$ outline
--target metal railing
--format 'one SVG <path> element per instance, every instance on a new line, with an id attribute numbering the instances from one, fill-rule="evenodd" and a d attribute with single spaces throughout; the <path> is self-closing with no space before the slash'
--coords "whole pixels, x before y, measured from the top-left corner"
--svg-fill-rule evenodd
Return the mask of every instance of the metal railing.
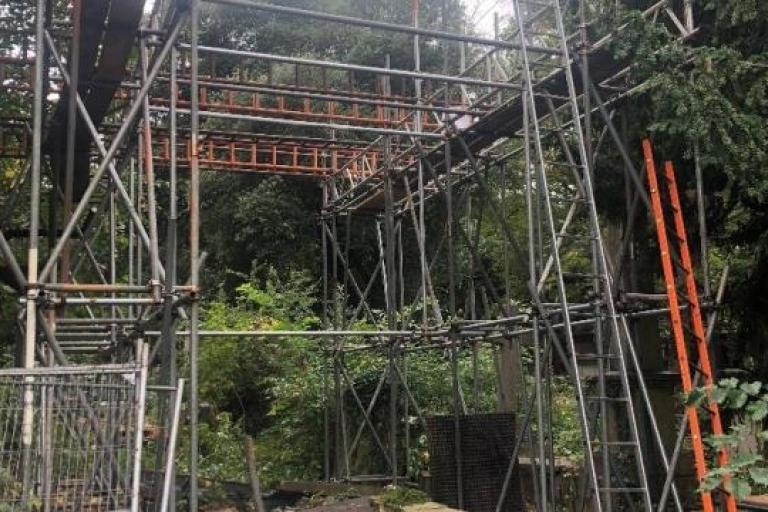
<path id="1" fill-rule="evenodd" d="M 143 433 L 141 427 L 146 391 L 146 366 L 132 364 L 0 370 L 0 510 L 84 511 L 137 510 L 139 487 L 135 477 L 140 460 Z"/>

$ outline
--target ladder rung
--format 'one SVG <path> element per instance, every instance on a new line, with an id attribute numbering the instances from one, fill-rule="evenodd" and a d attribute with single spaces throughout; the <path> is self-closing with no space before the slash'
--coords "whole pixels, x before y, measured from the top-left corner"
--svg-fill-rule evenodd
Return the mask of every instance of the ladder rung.
<path id="1" fill-rule="evenodd" d="M 577 359 L 583 359 L 587 360 L 596 359 L 618 359 L 618 356 L 614 354 L 607 354 L 587 353 L 582 354 L 576 354 Z"/>
<path id="2" fill-rule="evenodd" d="M 589 204 L 592 202 L 585 198 L 570 198 L 550 197 L 550 202 L 565 204 L 578 203 Z"/>
<path id="3" fill-rule="evenodd" d="M 606 446 L 615 446 L 619 447 L 626 446 L 638 446 L 638 443 L 633 441 L 608 441 L 604 442 L 600 441 L 595 441 L 591 444 L 595 445 Z"/>
<path id="4" fill-rule="evenodd" d="M 563 272 L 563 278 L 584 279 L 598 279 L 603 280 L 604 276 L 597 274 L 586 273 L 568 272 Z"/>
<path id="5" fill-rule="evenodd" d="M 534 95 L 540 97 L 564 101 L 570 101 L 570 96 L 565 96 L 553 94 L 545 92 L 538 92 L 534 91 Z M 550 129 L 549 131 L 555 132 L 556 131 L 563 131 L 556 129 Z"/>
<path id="6" fill-rule="evenodd" d="M 694 338 L 695 341 L 701 343 L 699 342 L 705 341 L 699 337 L 694 330 L 684 324 L 683 323 L 683 328 L 690 336 Z"/>
<path id="7" fill-rule="evenodd" d="M 686 273 L 686 274 L 689 273 L 689 269 L 683 265 L 681 261 L 677 258 L 675 257 L 671 257 L 672 264 L 679 269 Z"/>
<path id="8" fill-rule="evenodd" d="M 589 396 L 585 397 L 588 400 L 601 401 L 614 402 L 626 402 L 629 400 L 625 397 L 619 397 L 599 396 Z"/>
<path id="9" fill-rule="evenodd" d="M 687 325 L 683 324 L 682 327 L 685 332 L 689 334 L 693 335 L 695 334 L 693 330 L 689 327 Z"/>
<path id="10" fill-rule="evenodd" d="M 559 167 L 572 168 L 581 168 L 585 167 L 581 164 L 577 163 L 564 162 L 554 161 L 546 161 L 543 163 L 550 165 Z"/>
<path id="11" fill-rule="evenodd" d="M 557 36 L 557 34 L 551 33 L 552 32 L 540 31 L 532 31 L 528 30 L 526 31 L 525 32 L 526 36 Z"/>
<path id="12" fill-rule="evenodd" d="M 565 67 L 562 63 L 558 62 L 553 62 L 545 60 L 541 60 L 536 62 L 532 62 L 531 64 L 539 67 L 546 67 L 556 69 L 564 69 Z"/>
<path id="13" fill-rule="evenodd" d="M 705 371 L 698 365 L 689 361 L 689 365 L 691 369 L 692 369 L 706 378 L 709 377 L 709 373 Z"/>
<path id="14" fill-rule="evenodd" d="M 601 487 L 599 492 L 623 493 L 643 493 L 647 492 L 646 488 L 642 487 L 636 487 L 638 488 L 630 487 Z"/>
<path id="15" fill-rule="evenodd" d="M 559 233 L 555 236 L 558 238 L 566 239 L 567 238 L 575 239 L 590 240 L 597 240 L 597 237 L 589 235 L 571 234 L 563 233 L 565 234 L 559 234 Z"/>

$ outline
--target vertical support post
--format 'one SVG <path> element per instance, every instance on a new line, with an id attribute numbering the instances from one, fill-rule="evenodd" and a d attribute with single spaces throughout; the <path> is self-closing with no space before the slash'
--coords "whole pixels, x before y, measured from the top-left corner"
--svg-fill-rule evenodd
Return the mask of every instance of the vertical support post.
<path id="1" fill-rule="evenodd" d="M 128 234 L 128 285 L 135 285 L 134 253 L 137 247 L 134 221 L 132 217 L 129 217 Z M 136 199 L 135 161 L 132 154 L 129 158 L 129 196 L 131 204 L 135 207 L 136 203 Z M 128 305 L 128 317 L 135 318 L 134 304 Z M 134 293 L 129 296 L 133 297 Z"/>
<path id="2" fill-rule="evenodd" d="M 166 452 L 165 465 L 160 512 L 167 512 L 170 510 L 176 510 L 170 507 L 174 497 L 173 489 L 175 478 L 175 463 L 176 443 L 178 435 L 183 398 L 184 380 L 178 379 L 174 396 L 174 405 L 170 420 L 170 428 Z"/>
<path id="3" fill-rule="evenodd" d="M 117 233 L 117 227 L 116 194 L 114 184 L 111 184 L 109 188 L 109 222 L 110 226 L 109 237 L 109 264 L 110 284 L 115 286 L 117 278 L 117 263 L 116 259 L 117 255 L 117 241 L 116 237 Z M 110 310 L 113 321 L 110 326 L 110 338 L 112 347 L 117 347 L 117 325 L 114 321 L 117 317 L 117 313 L 118 309 L 116 305 L 112 305 Z M 114 291 L 110 294 L 114 300 L 117 296 Z"/>
<path id="4" fill-rule="evenodd" d="M 171 49 L 170 59 L 169 108 L 169 185 L 168 198 L 169 204 L 166 239 L 166 254 L 163 313 L 162 322 L 162 337 L 156 342 L 161 344 L 160 352 L 161 366 L 160 381 L 167 385 L 173 385 L 177 380 L 176 317 L 173 304 L 176 297 L 175 290 L 177 277 L 178 195 L 177 154 L 177 107 L 178 93 L 177 72 L 178 52 L 175 46 Z M 166 420 L 166 454 L 175 449 L 172 445 L 175 441 L 171 437 L 176 419 L 169 415 Z M 164 494 L 161 500 L 167 500 L 168 510 L 175 510 L 175 492 L 166 498 Z M 165 476 L 175 482 L 175 464 L 169 464 L 166 470 L 173 474 Z M 182 393 L 177 387 L 177 396 Z"/>
<path id="5" fill-rule="evenodd" d="M 72 9 L 73 30 L 69 56 L 70 66 L 69 77 L 70 75 L 69 92 L 67 99 L 67 129 L 66 140 L 65 173 L 63 192 L 64 198 L 64 215 L 65 223 L 68 222 L 73 211 L 73 200 L 75 149 L 78 117 L 77 108 L 77 98 L 79 86 L 80 52 L 80 39 L 82 19 L 82 0 L 73 0 Z M 62 251 L 61 260 L 60 277 L 63 283 L 71 282 L 71 242 L 68 242 Z M 54 190 L 54 194 L 58 193 Z"/>
<path id="6" fill-rule="evenodd" d="M 40 216 L 40 182 L 42 158 L 42 127 L 44 92 L 43 86 L 46 55 L 44 37 L 45 28 L 46 0 L 37 0 L 35 24 L 35 38 L 36 50 L 35 55 L 32 136 L 32 147 L 30 177 L 30 210 L 29 241 L 27 267 L 27 283 L 25 333 L 22 362 L 24 368 L 34 368 L 37 325 L 37 306 L 36 301 L 38 293 L 38 259 Z M 22 430 L 22 444 L 24 464 L 24 472 L 22 486 L 22 502 L 26 503 L 29 498 L 31 483 L 31 463 L 34 413 L 33 408 L 34 395 L 31 384 L 32 378 L 27 376 L 23 399 Z"/>
<path id="7" fill-rule="evenodd" d="M 700 146 L 698 140 L 694 140 L 693 145 L 694 166 L 695 172 L 698 222 L 700 245 L 700 259 L 702 271 L 703 290 L 705 297 L 710 297 L 711 292 L 708 251 L 708 238 L 705 203 L 703 185 L 703 178 L 700 157 Z"/>
<path id="8" fill-rule="evenodd" d="M 685 27 L 689 34 L 693 32 L 694 28 L 694 19 L 693 4 L 693 0 L 683 0 L 684 12 L 684 19 Z"/>
<path id="9" fill-rule="evenodd" d="M 55 422 L 53 417 L 54 407 L 53 401 L 54 397 L 54 387 L 50 385 L 46 385 L 41 387 L 41 410 L 42 416 L 41 420 L 42 480 L 42 486 L 43 512 L 50 512 L 53 502 L 52 498 L 53 464 L 54 459 L 53 452 L 53 435 L 55 426 Z M 50 311 L 46 318 L 48 330 L 52 333 L 56 331 L 55 312 Z M 47 364 L 53 367 L 56 363 L 53 351 L 49 345 L 46 350 L 47 354 Z"/>
<path id="10" fill-rule="evenodd" d="M 392 175 L 391 142 L 389 136 L 384 136 L 383 141 L 383 153 L 385 169 L 384 180 L 385 207 L 384 218 L 384 230 L 385 234 L 384 247 L 384 256 L 386 307 L 387 325 L 389 330 L 396 330 L 396 304 L 397 300 L 396 285 L 395 239 L 394 224 L 394 202 L 392 186 Z M 397 372 L 394 367 L 397 363 L 398 341 L 396 337 L 390 336 L 389 340 L 388 363 L 390 367 L 389 375 L 390 383 L 390 401 L 389 436 L 392 483 L 397 484 L 398 475 L 398 381 Z"/>
<path id="11" fill-rule="evenodd" d="M 537 456 L 539 460 L 538 489 L 540 496 L 538 500 L 542 510 L 547 510 L 548 483 L 546 470 L 547 466 L 546 462 L 544 418 L 544 407 L 542 383 L 543 373 L 541 361 L 542 356 L 541 349 L 539 326 L 539 318 L 535 315 L 532 321 L 532 331 L 534 350 L 534 380 L 536 407 L 537 433 Z M 535 289 L 538 281 L 536 259 L 536 232 L 534 222 L 535 209 L 533 204 L 535 200 L 530 145 L 530 126 L 528 101 L 524 98 L 523 107 L 524 166 L 526 216 L 527 220 L 528 266 L 529 280 L 531 289 Z M 551 465 L 555 461 L 550 461 Z"/>
<path id="12" fill-rule="evenodd" d="M 139 338 L 136 349 L 137 355 L 136 360 L 139 367 L 139 373 L 136 392 L 136 412 L 135 416 L 136 420 L 136 430 L 134 439 L 132 476 L 131 487 L 131 512 L 138 512 L 141 510 L 140 503 L 140 490 L 142 457 L 143 439 L 147 381 L 149 348 L 143 341 Z"/>
<path id="13" fill-rule="evenodd" d="M 170 67 L 169 132 L 169 206 L 167 231 L 165 295 L 163 323 L 163 336 L 161 341 L 163 345 L 162 358 L 163 364 L 162 381 L 171 386 L 176 380 L 176 343 L 173 306 L 176 282 L 177 258 L 178 190 L 177 163 L 177 118 L 176 111 L 178 95 L 177 70 L 178 53 L 175 47 L 171 49 Z"/>
<path id="14" fill-rule="evenodd" d="M 190 137 L 191 145 L 190 164 L 189 209 L 190 269 L 190 282 L 192 289 L 192 300 L 190 311 L 189 359 L 190 371 L 190 456 L 189 467 L 190 475 L 189 504 L 190 512 L 197 512 L 198 508 L 198 376 L 199 314 L 199 221 L 199 104 L 198 69 L 199 61 L 198 42 L 200 10 L 199 0 L 191 0 L 190 58 L 191 62 L 190 76 Z"/>
<path id="15" fill-rule="evenodd" d="M 329 292 L 329 285 L 328 238 L 325 226 L 327 211 L 329 178 L 322 181 L 322 212 L 320 220 L 322 262 L 322 287 L 323 291 L 322 320 L 323 329 L 328 330 L 330 325 L 329 304 L 330 297 Z M 331 481 L 331 447 L 330 424 L 329 377 L 329 362 L 334 361 L 329 356 L 330 352 L 326 351 L 323 366 L 323 414 L 324 436 L 324 481 Z"/>
<path id="16" fill-rule="evenodd" d="M 253 495 L 253 502 L 256 512 L 265 512 L 264 504 L 261 493 L 261 487 L 258 476 L 258 469 L 253 438 L 247 434 L 244 437 L 244 447 L 250 482 L 252 495 Z"/>
<path id="17" fill-rule="evenodd" d="M 423 329 L 427 329 L 428 317 L 427 308 L 428 299 L 427 274 L 429 271 L 426 260 L 425 230 L 425 204 L 424 181 L 424 165 L 420 158 L 417 164 L 419 205 L 418 219 L 419 223 L 418 234 L 420 238 L 420 265 L 421 281 L 422 303 L 422 325 Z M 418 73 L 421 68 L 420 40 L 418 34 L 414 34 L 413 39 L 414 71 Z M 420 4 L 419 0 L 413 0 L 412 7 L 412 14 L 413 24 L 415 28 L 419 28 L 419 8 Z M 421 105 L 422 99 L 422 83 L 421 79 L 414 79 L 415 94 L 415 98 L 417 106 Z M 422 118 L 420 110 L 414 118 L 414 130 L 419 134 L 422 130 Z"/>
<path id="18" fill-rule="evenodd" d="M 149 103 L 150 103 L 148 94 L 143 97 L 143 113 L 142 134 L 144 165 L 144 170 L 146 174 L 147 196 L 147 205 L 149 225 L 149 252 L 151 279 L 150 284 L 154 300 L 159 301 L 161 293 L 157 215 L 153 156 L 151 122 Z M 143 84 L 147 83 L 148 54 L 145 40 L 141 37 L 139 44 L 141 67 L 141 75 Z"/>

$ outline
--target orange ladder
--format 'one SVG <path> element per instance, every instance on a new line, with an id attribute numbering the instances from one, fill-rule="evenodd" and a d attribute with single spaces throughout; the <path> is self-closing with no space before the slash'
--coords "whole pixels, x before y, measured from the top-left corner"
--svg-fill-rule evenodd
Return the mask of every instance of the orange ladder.
<path id="1" fill-rule="evenodd" d="M 685 287 L 691 328 L 684 327 L 677 287 L 677 281 L 667 234 L 667 230 L 651 143 L 649 139 L 644 139 L 642 143 L 650 191 L 652 210 L 655 222 L 670 312 L 673 333 L 684 394 L 692 392 L 693 386 L 685 332 L 691 332 L 698 356 L 698 367 L 695 369 L 701 373 L 706 387 L 714 384 L 713 375 L 697 289 L 673 165 L 669 160 L 664 163 L 664 177 L 666 182 L 670 204 L 670 209 L 674 218 L 675 232 Z M 699 483 L 703 480 L 707 472 L 707 465 L 696 404 L 686 405 L 686 413 L 691 434 L 696 473 Z M 716 435 L 723 434 L 722 421 L 718 405 L 707 396 L 706 408 L 710 414 L 712 432 Z M 702 491 L 701 496 L 703 512 L 713 512 L 714 508 L 711 493 Z M 726 497 L 726 508 L 728 512 L 737 512 L 736 502 L 732 494 L 728 493 Z M 718 464 L 721 468 L 728 463 L 728 455 L 725 447 L 718 450 Z"/>

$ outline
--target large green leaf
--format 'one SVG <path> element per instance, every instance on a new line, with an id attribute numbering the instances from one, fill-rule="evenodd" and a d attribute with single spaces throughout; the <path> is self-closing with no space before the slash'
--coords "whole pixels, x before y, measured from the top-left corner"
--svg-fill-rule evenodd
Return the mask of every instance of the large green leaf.
<path id="1" fill-rule="evenodd" d="M 763 486 L 768 486 L 768 467 L 753 467 L 749 469 L 749 474 L 753 481 L 757 484 Z"/>

